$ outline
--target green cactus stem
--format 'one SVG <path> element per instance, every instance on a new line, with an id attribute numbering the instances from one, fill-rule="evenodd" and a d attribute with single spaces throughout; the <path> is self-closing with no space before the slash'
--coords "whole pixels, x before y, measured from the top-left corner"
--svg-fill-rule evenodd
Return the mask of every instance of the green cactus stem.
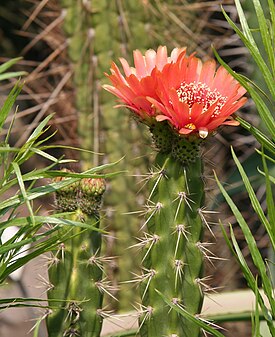
<path id="1" fill-rule="evenodd" d="M 159 152 L 156 157 L 155 164 L 157 172 L 151 174 L 151 191 L 148 202 L 148 208 L 146 224 L 148 231 L 141 243 L 144 247 L 143 268 L 142 274 L 138 279 L 141 285 L 142 311 L 140 318 L 140 329 L 142 337 L 154 337 L 158 336 L 175 337 L 195 337 L 200 336 L 200 328 L 181 317 L 167 306 L 156 291 L 157 290 L 177 304 L 182 306 L 191 314 L 199 314 L 202 306 L 203 294 L 200 284 L 203 272 L 203 255 L 200 248 L 203 232 L 202 220 L 200 215 L 200 211 L 204 201 L 204 188 L 202 178 L 202 163 L 200 157 L 196 156 L 190 163 L 186 164 L 168 154 Z"/>
<path id="2" fill-rule="evenodd" d="M 52 252 L 52 258 L 49 259 L 49 281 L 48 298 L 51 309 L 47 317 L 47 325 L 49 337 L 71 337 L 75 336 L 92 337 L 99 337 L 102 323 L 101 311 L 104 287 L 103 275 L 102 258 L 100 255 L 101 245 L 101 234 L 97 231 L 80 228 L 73 228 L 65 225 L 60 231 L 60 235 L 67 233 L 69 239 L 62 243 L 56 250 Z M 101 199 L 105 189 L 105 183 L 103 179 L 82 179 L 79 184 L 72 185 L 56 193 L 57 205 L 60 211 L 66 211 L 69 209 L 75 209 L 71 219 L 83 222 L 93 227 L 99 227 L 100 220 L 98 211 L 101 203 Z M 68 208 L 66 202 L 66 196 L 68 196 L 67 204 L 75 205 Z"/>

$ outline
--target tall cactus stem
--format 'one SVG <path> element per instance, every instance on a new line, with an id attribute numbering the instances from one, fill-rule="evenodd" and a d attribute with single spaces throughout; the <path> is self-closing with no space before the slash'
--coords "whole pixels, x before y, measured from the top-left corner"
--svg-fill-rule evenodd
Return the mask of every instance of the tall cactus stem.
<path id="1" fill-rule="evenodd" d="M 64 226 L 60 231 L 60 238 L 66 233 L 69 239 L 62 243 L 62 248 L 61 246 L 52 252 L 53 257 L 50 261 L 48 273 L 50 285 L 48 292 L 48 299 L 51 310 L 47 318 L 47 325 L 49 337 L 70 337 L 74 336 L 93 337 L 99 337 L 101 332 L 102 320 L 100 312 L 102 307 L 103 295 L 98 283 L 102 281 L 103 272 L 102 259 L 100 256 L 101 244 L 101 232 L 94 230 L 85 229 L 78 227 L 74 227 Z M 105 182 L 101 179 L 82 179 L 79 184 L 75 184 L 58 192 L 56 196 L 58 206 L 61 211 L 65 211 L 64 202 L 68 193 L 68 201 L 76 205 L 74 213 L 70 218 L 77 221 L 82 222 L 94 228 L 98 228 L 100 220 L 98 212 L 102 195 L 105 189 Z"/>
<path id="2" fill-rule="evenodd" d="M 203 270 L 203 255 L 198 245 L 203 235 L 203 223 L 198 210 L 202 207 L 204 200 L 204 188 L 202 178 L 202 163 L 200 157 L 195 157 L 195 161 L 185 165 L 170 155 L 160 153 L 156 155 L 155 166 L 159 168 L 158 174 L 151 175 L 151 191 L 148 203 L 148 211 L 146 223 L 148 231 L 145 235 L 144 245 L 143 272 L 140 278 L 142 305 L 145 309 L 140 318 L 140 331 L 142 337 L 168 336 L 189 337 L 195 337 L 200 336 L 200 328 L 179 315 L 168 307 L 156 291 L 160 292 L 173 302 L 182 305 L 191 315 L 200 313 L 203 298 L 203 294 L 198 280 L 202 278 Z"/>

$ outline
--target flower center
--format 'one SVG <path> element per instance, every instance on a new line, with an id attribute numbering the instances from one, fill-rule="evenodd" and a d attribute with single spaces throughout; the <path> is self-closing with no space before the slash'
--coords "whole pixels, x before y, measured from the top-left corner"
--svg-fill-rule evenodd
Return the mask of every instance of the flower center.
<path id="1" fill-rule="evenodd" d="M 190 129 L 191 130 L 195 130 L 196 128 L 196 127 L 193 123 L 189 123 L 187 124 L 183 127 Z"/>
<path id="2" fill-rule="evenodd" d="M 190 109 L 190 114 L 192 106 L 196 103 L 203 104 L 203 108 L 202 113 L 206 112 L 211 106 L 217 102 L 217 104 L 214 110 L 212 117 L 219 115 L 221 109 L 224 105 L 227 99 L 227 97 L 220 94 L 216 89 L 212 90 L 204 83 L 198 82 L 194 82 L 188 83 L 182 82 L 180 87 L 176 90 L 180 101 L 188 104 Z"/>

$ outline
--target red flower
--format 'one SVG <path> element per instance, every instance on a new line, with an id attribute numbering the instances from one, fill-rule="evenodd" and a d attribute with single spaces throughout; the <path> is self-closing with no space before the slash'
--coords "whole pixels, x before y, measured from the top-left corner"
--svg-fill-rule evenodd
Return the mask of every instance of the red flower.
<path id="1" fill-rule="evenodd" d="M 185 48 L 173 50 L 169 58 L 166 47 L 159 47 L 157 51 L 147 50 L 144 57 L 139 50 L 134 51 L 134 58 L 135 68 L 131 68 L 125 59 L 120 59 L 125 75 L 124 77 L 114 62 L 111 68 L 111 75 L 107 75 L 114 86 L 105 85 L 104 88 L 118 97 L 130 109 L 135 112 L 144 123 L 151 125 L 156 121 L 160 122 L 167 120 L 170 124 L 179 134 L 186 135 L 196 132 L 202 138 L 207 137 L 208 133 L 214 130 L 221 125 L 239 125 L 231 116 L 248 100 L 243 96 L 246 91 L 221 65 L 216 72 L 216 63 L 213 59 L 204 63 L 193 55 L 186 57 Z"/>

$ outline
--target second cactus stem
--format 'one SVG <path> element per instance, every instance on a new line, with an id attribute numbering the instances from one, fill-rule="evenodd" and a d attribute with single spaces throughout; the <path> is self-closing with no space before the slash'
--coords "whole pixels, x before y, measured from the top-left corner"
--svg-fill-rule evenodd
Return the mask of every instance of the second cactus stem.
<path id="1" fill-rule="evenodd" d="M 203 256 L 200 248 L 203 232 L 202 220 L 200 214 L 204 199 L 204 188 L 202 178 L 202 163 L 200 158 L 196 157 L 195 161 L 185 165 L 170 155 L 159 153 L 155 161 L 155 170 L 150 175 L 151 192 L 148 200 L 146 225 L 148 230 L 144 235 L 142 244 L 145 248 L 143 260 L 143 271 L 141 278 L 142 314 L 140 318 L 140 331 L 142 337 L 154 337 L 158 336 L 173 337 L 200 337 L 200 328 L 179 315 L 166 305 L 156 290 L 161 293 L 173 303 L 179 305 L 193 315 L 200 313 L 203 297 L 200 285 L 203 271 Z"/>
<path id="2" fill-rule="evenodd" d="M 52 253 L 52 257 L 49 261 L 49 282 L 48 297 L 50 309 L 47 319 L 47 325 L 49 337 L 71 337 L 75 336 L 90 337 L 99 337 L 102 323 L 101 311 L 103 298 L 102 291 L 104 287 L 102 277 L 103 272 L 102 261 L 100 256 L 101 244 L 101 233 L 93 229 L 99 228 L 99 216 L 98 212 L 101 202 L 101 198 L 105 188 L 105 182 L 101 179 L 82 179 L 79 184 L 77 183 L 59 191 L 56 194 L 56 203 L 59 211 L 74 211 L 69 219 L 85 223 L 86 227 L 91 226 L 91 230 L 84 228 L 65 226 L 60 230 L 60 237 L 67 236 L 68 239 L 60 244 Z"/>

